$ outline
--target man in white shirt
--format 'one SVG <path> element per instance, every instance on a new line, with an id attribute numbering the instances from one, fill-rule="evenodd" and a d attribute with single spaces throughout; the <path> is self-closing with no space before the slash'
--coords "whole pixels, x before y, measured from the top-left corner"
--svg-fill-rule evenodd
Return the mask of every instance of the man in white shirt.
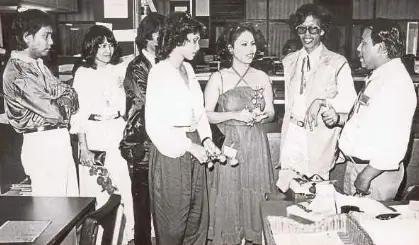
<path id="1" fill-rule="evenodd" d="M 302 43 L 303 48 L 285 57 L 283 61 L 286 91 L 285 111 L 281 134 L 281 147 L 280 162 L 281 168 L 277 185 L 282 191 L 286 191 L 290 180 L 298 174 L 309 177 L 316 174 L 325 179 L 329 179 L 329 171 L 334 167 L 336 146 L 340 131 L 340 128 L 329 128 L 321 121 L 320 108 L 327 105 L 331 105 L 339 112 L 348 113 L 356 97 L 351 70 L 345 57 L 329 50 L 324 46 L 321 40 L 327 31 L 331 17 L 327 10 L 315 4 L 305 4 L 300 7 L 290 19 Z"/>
<path id="2" fill-rule="evenodd" d="M 148 146 L 151 142 L 145 132 L 144 121 L 144 109 L 148 75 L 150 70 L 155 64 L 155 49 L 157 44 L 158 32 L 164 21 L 165 17 L 159 14 L 151 12 L 141 22 L 137 30 L 137 35 L 136 42 L 139 54 L 133 61 L 131 61 L 127 68 L 124 84 L 127 100 L 127 109 L 126 114 L 128 117 L 127 127 L 125 128 L 124 137 L 120 145 L 121 152 L 131 168 L 132 192 L 134 205 L 135 233 L 135 244 L 151 245 L 151 221 L 148 176 L 148 172 L 149 168 L 148 163 L 149 153 Z"/>
<path id="3" fill-rule="evenodd" d="M 373 73 L 367 78 L 365 88 L 360 93 L 350 113 L 346 114 L 336 113 L 333 108 L 323 114 L 323 119 L 327 125 L 344 127 L 339 142 L 339 147 L 346 159 L 347 165 L 344 189 L 347 194 L 367 195 L 376 200 L 392 200 L 396 195 L 404 174 L 404 168 L 401 162 L 405 155 L 410 136 L 412 121 L 417 102 L 414 86 L 411 78 L 400 59 L 403 53 L 403 43 L 400 27 L 395 23 L 386 19 L 376 19 L 367 24 L 363 32 L 359 48 L 361 65 Z"/>

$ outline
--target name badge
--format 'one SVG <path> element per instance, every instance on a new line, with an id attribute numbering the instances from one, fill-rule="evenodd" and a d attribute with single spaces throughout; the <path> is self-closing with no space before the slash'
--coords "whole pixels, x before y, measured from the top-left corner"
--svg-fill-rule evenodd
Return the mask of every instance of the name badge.
<path id="1" fill-rule="evenodd" d="M 359 101 L 361 105 L 368 106 L 369 106 L 369 103 L 370 97 L 364 94 L 361 94 L 360 99 Z"/>
<path id="2" fill-rule="evenodd" d="M 228 157 L 232 159 L 234 159 L 235 158 L 237 154 L 237 150 L 233 148 L 226 145 L 224 145 L 223 148 L 223 154 Z"/>

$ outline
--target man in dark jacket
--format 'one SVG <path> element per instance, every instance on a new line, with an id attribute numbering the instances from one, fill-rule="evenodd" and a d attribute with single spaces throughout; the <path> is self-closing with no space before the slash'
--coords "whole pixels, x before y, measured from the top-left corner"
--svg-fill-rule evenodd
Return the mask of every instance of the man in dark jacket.
<path id="1" fill-rule="evenodd" d="M 158 35 L 158 31 L 164 20 L 164 16 L 152 12 L 143 19 L 138 28 L 136 42 L 139 54 L 128 66 L 124 82 L 127 100 L 127 110 L 128 122 L 124 134 L 124 138 L 121 143 L 121 153 L 127 161 L 131 171 L 132 187 L 132 191 L 134 206 L 135 232 L 135 244 L 147 245 L 151 245 L 151 222 L 148 179 L 148 159 L 149 153 L 148 151 L 149 139 L 145 131 L 144 118 L 144 112 L 145 96 L 147 85 L 147 79 L 149 71 L 155 63 L 155 48 L 157 44 Z"/>

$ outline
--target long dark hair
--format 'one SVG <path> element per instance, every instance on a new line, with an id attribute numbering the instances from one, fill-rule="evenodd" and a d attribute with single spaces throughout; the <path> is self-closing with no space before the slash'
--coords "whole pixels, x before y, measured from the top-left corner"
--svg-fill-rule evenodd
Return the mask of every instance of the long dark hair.
<path id="1" fill-rule="evenodd" d="M 159 31 L 160 27 L 163 25 L 165 17 L 164 16 L 157 13 L 152 12 L 144 18 L 139 25 L 137 29 L 137 36 L 135 40 L 135 42 L 139 51 L 140 51 L 146 47 L 148 41 L 153 39 L 152 38 L 152 34 L 155 32 Z"/>
<path id="2" fill-rule="evenodd" d="M 85 35 L 82 46 L 82 57 L 84 61 L 82 66 L 90 68 L 96 69 L 97 67 L 95 60 L 98 49 L 99 44 L 102 44 L 106 40 L 114 46 L 114 51 L 112 55 L 111 59 L 109 63 L 112 64 L 117 64 L 120 62 L 121 54 L 121 50 L 111 30 L 103 26 L 99 25 L 93 25 L 88 31 Z"/>
<path id="3" fill-rule="evenodd" d="M 202 36 L 206 28 L 202 23 L 194 19 L 188 14 L 184 12 L 172 12 L 165 22 L 163 26 L 159 32 L 158 44 L 156 48 L 156 52 L 157 60 L 161 61 L 169 57 L 170 53 L 178 46 L 181 46 L 187 39 L 187 35 L 191 33 L 198 33 Z"/>

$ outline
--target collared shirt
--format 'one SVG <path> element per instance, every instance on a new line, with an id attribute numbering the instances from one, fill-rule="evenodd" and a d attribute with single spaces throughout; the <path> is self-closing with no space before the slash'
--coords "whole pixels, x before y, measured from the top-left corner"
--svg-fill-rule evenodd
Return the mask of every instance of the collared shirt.
<path id="1" fill-rule="evenodd" d="M 345 155 L 359 158 L 363 160 L 369 160 L 372 167 L 382 170 L 394 170 L 399 168 L 399 164 L 405 156 L 409 139 L 413 117 L 417 102 L 414 86 L 410 76 L 399 58 L 396 58 L 386 63 L 374 70 L 371 76 L 366 82 L 366 88 L 363 94 L 360 94 L 359 98 L 354 107 L 354 114 L 346 123 L 342 131 L 341 137 L 339 141 L 339 147 Z"/>
<path id="2" fill-rule="evenodd" d="M 145 116 L 146 124 L 146 130 L 151 140 L 160 152 L 165 155 L 174 158 L 179 157 L 186 153 L 190 148 L 192 143 L 190 139 L 186 137 L 186 132 L 198 131 L 200 138 L 211 137 L 211 132 L 207 116 L 204 107 L 203 94 L 199 83 L 195 76 L 192 66 L 186 62 L 182 62 L 185 68 L 188 76 L 189 84 L 187 85 L 177 69 L 168 60 L 164 60 L 155 65 L 150 71 L 148 81 L 146 96 Z"/>
<path id="3" fill-rule="evenodd" d="M 149 52 L 145 49 L 142 49 L 142 52 L 143 54 L 151 64 L 153 67 L 155 64 L 156 58 L 155 54 Z"/>
<path id="4" fill-rule="evenodd" d="M 337 95 L 333 98 L 327 98 L 326 100 L 327 104 L 332 105 L 334 109 L 338 112 L 347 113 L 353 101 L 356 96 L 353 83 L 354 83 L 349 65 L 346 63 L 337 73 Z M 305 66 L 304 76 L 307 77 L 316 70 L 315 68 L 319 65 L 321 54 L 325 46 L 321 43 L 318 47 L 309 54 L 308 54 L 304 48 L 300 49 L 300 56 L 297 67 L 298 69 L 302 67 L 304 59 L 308 56 L 310 61 L 310 67 L 309 71 Z M 297 93 L 298 93 L 295 97 L 293 106 L 292 110 L 294 114 L 298 116 L 300 120 L 303 120 L 307 109 L 306 106 L 305 95 L 304 93 L 300 95 L 298 90 Z M 296 73 L 300 81 L 303 75 L 300 70 Z"/>
<path id="5" fill-rule="evenodd" d="M 343 113 L 348 113 L 356 98 L 356 94 L 350 68 L 345 58 L 338 54 L 331 52 L 321 43 L 317 48 L 310 53 L 310 71 L 307 72 L 307 89 L 303 90 L 303 94 L 300 94 L 300 87 L 302 75 L 303 59 L 307 57 L 307 52 L 303 48 L 297 53 L 291 54 L 284 59 L 284 65 L 287 90 L 286 101 L 287 99 L 284 122 L 282 130 L 281 149 L 281 154 L 280 161 L 282 168 L 290 168 L 309 176 L 313 174 L 324 174 L 333 167 L 338 133 L 341 128 L 328 129 L 323 123 L 320 115 L 325 108 L 322 108 L 317 118 L 319 124 L 312 132 L 305 128 L 298 126 L 295 122 L 291 122 L 291 116 L 297 120 L 303 121 L 308 107 L 316 98 L 323 99 L 338 112 Z"/>
<path id="6" fill-rule="evenodd" d="M 5 108 L 10 124 L 14 127 L 17 132 L 22 133 L 32 129 L 47 126 L 55 126 L 59 124 L 67 124 L 69 119 L 62 108 L 64 106 L 70 108 L 71 112 L 75 112 L 78 108 L 77 94 L 70 86 L 60 81 L 50 71 L 43 63 L 42 59 L 33 59 L 26 55 L 21 51 L 15 51 L 11 53 L 11 57 L 8 62 L 3 75 L 3 87 L 5 98 Z"/>
<path id="7" fill-rule="evenodd" d="M 316 67 L 319 63 L 321 51 L 323 50 L 323 44 L 321 44 L 309 54 L 307 52 L 304 47 L 300 51 L 300 56 L 298 62 L 297 68 L 301 68 L 302 69 L 296 73 L 299 78 L 299 80 L 306 80 L 308 76 L 313 69 L 310 69 Z M 292 108 L 293 113 L 301 120 L 303 120 L 306 112 L 306 105 L 304 93 L 305 89 L 303 89 L 303 93 L 301 95 L 299 90 L 295 96 Z M 308 67 L 308 62 L 310 64 Z M 307 59 L 308 56 L 308 60 Z"/>

